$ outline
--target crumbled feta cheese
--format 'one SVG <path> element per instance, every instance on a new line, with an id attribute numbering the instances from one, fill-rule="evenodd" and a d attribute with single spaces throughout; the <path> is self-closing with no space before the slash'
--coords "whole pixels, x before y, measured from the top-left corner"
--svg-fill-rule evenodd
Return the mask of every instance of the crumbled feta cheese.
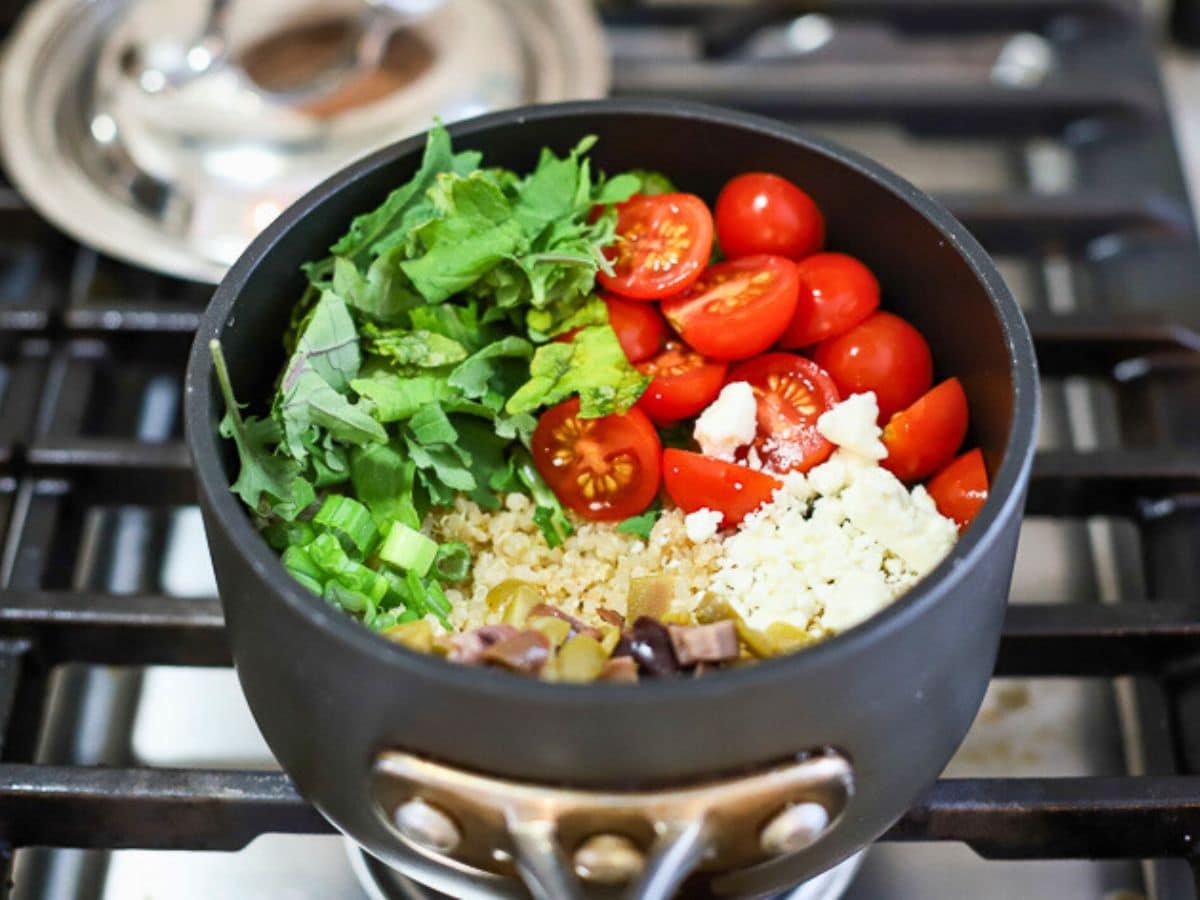
<path id="1" fill-rule="evenodd" d="M 702 412 L 696 422 L 693 435 L 704 455 L 728 461 L 733 461 L 735 450 L 753 441 L 757 428 L 757 404 L 751 386 L 745 382 L 732 382 L 724 387 L 716 400 Z"/>
<path id="2" fill-rule="evenodd" d="M 887 457 L 887 450 L 880 440 L 881 430 L 877 424 L 879 409 L 874 391 L 851 395 L 818 417 L 817 430 L 831 443 L 871 460 L 879 460 Z"/>
<path id="3" fill-rule="evenodd" d="M 771 501 L 745 518 L 736 532 L 726 537 L 710 591 L 731 604 L 752 628 L 764 629 L 774 622 L 786 622 L 812 633 L 837 633 L 865 620 L 908 590 L 949 552 L 958 536 L 955 523 L 939 514 L 924 488 L 917 487 L 910 493 L 891 473 L 857 453 L 844 448 L 807 474 L 790 473 Z"/>
<path id="4" fill-rule="evenodd" d="M 724 516 L 721 512 L 706 508 L 702 508 L 689 514 L 685 518 L 685 529 L 690 542 L 699 543 L 714 537 Z"/>

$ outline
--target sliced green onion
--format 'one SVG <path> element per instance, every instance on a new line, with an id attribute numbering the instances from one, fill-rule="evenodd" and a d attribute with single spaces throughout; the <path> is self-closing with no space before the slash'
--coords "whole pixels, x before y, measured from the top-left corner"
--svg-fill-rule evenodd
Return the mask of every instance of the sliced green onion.
<path id="1" fill-rule="evenodd" d="M 326 584 L 323 595 L 325 599 L 333 603 L 348 612 L 357 613 L 364 613 L 370 607 L 374 605 L 370 597 L 362 593 L 346 587 L 336 581 L 331 581 Z"/>
<path id="2" fill-rule="evenodd" d="M 282 555 L 281 560 L 286 569 L 294 576 L 302 575 L 320 584 L 324 579 L 322 570 L 314 561 L 306 549 L 300 546 L 293 545 L 286 548 Z"/>
<path id="3" fill-rule="evenodd" d="M 402 624 L 408 622 L 415 621 L 423 617 L 414 611 L 409 609 L 396 617 L 394 624 Z"/>
<path id="4" fill-rule="evenodd" d="M 425 535 L 401 522 L 394 521 L 379 552 L 380 559 L 398 568 L 415 572 L 418 576 L 424 576 L 429 570 L 436 556 L 438 548 L 437 543 Z"/>
<path id="5" fill-rule="evenodd" d="M 413 597 L 405 576 L 385 567 L 381 572 L 388 581 L 392 593 L 397 598 L 399 606 L 414 611 L 420 618 L 428 611 L 423 601 L 423 594 Z"/>
<path id="6" fill-rule="evenodd" d="M 399 613 L 395 610 L 387 610 L 381 612 L 373 618 L 369 626 L 374 630 L 381 631 L 393 626 L 396 622 L 396 618 Z"/>
<path id="7" fill-rule="evenodd" d="M 263 536 L 274 549 L 282 551 L 291 546 L 305 545 L 315 537 L 316 533 L 311 524 L 303 521 L 297 521 L 289 522 L 278 520 L 270 523 L 263 531 Z"/>
<path id="8" fill-rule="evenodd" d="M 440 620 L 449 627 L 447 617 L 452 607 L 441 586 L 434 579 L 427 584 L 426 599 Z"/>
<path id="9" fill-rule="evenodd" d="M 446 616 L 450 608 L 448 600 L 435 580 L 431 579 L 426 585 L 414 571 L 410 570 L 405 575 L 406 584 L 411 595 L 419 599 L 419 604 L 416 608 L 423 608 L 425 613 L 432 612 L 449 629 L 450 624 Z"/>
<path id="10" fill-rule="evenodd" d="M 318 536 L 305 548 L 312 560 L 323 573 L 340 582 L 342 586 L 366 595 L 377 603 L 385 597 L 390 585 L 383 575 L 349 558 L 338 539 L 331 534 L 325 533 Z"/>
<path id="11" fill-rule="evenodd" d="M 449 542 L 439 546 L 433 564 L 433 574 L 440 580 L 453 583 L 462 581 L 467 578 L 470 572 L 472 560 L 470 549 L 464 542 Z"/>
<path id="12" fill-rule="evenodd" d="M 373 547 L 378 537 L 378 532 L 368 509 L 353 498 L 331 493 L 325 500 L 313 520 L 314 524 L 334 533 L 350 549 L 357 550 L 358 554 L 365 557 Z"/>
<path id="13" fill-rule="evenodd" d="M 324 590 L 320 581 L 302 572 L 288 569 L 289 573 L 294 580 L 317 596 L 323 596 Z"/>

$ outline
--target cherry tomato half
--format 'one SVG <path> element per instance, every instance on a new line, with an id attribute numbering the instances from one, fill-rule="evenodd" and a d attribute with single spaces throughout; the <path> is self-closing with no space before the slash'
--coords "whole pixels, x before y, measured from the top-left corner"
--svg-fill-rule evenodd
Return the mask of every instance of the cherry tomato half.
<path id="1" fill-rule="evenodd" d="M 627 358 L 634 363 L 650 358 L 659 352 L 667 338 L 668 328 L 660 312 L 653 304 L 624 300 L 617 297 L 604 297 L 609 321 Z"/>
<path id="2" fill-rule="evenodd" d="M 687 292 L 662 301 L 662 312 L 690 346 L 710 358 L 729 360 L 749 358 L 770 347 L 779 337 L 794 315 L 798 292 L 798 281 L 795 264 L 780 256 L 758 255 L 710 266 Z"/>
<path id="3" fill-rule="evenodd" d="M 678 342 L 670 341 L 661 353 L 651 359 L 640 362 L 635 366 L 642 374 L 652 376 L 652 380 L 636 405 L 655 422 L 664 425 L 697 415 L 715 399 L 723 386 L 727 367 L 727 363 L 711 361 Z"/>
<path id="4" fill-rule="evenodd" d="M 960 531 L 965 530 L 987 500 L 989 487 L 987 474 L 981 451 L 976 448 L 958 457 L 930 480 L 927 489 L 940 512 L 957 523 Z"/>
<path id="5" fill-rule="evenodd" d="M 806 471 L 826 460 L 833 452 L 834 446 L 821 435 L 816 426 L 817 418 L 840 400 L 837 387 L 827 373 L 811 360 L 791 353 L 769 353 L 741 364 L 730 373 L 728 382 L 742 381 L 750 384 L 757 401 L 758 430 L 752 446 L 767 469 L 777 472 Z"/>
<path id="6" fill-rule="evenodd" d="M 731 179 L 720 192 L 716 206 L 716 224 L 719 243 L 726 257 L 734 259 L 753 254 L 775 254 L 794 260 L 799 260 L 820 250 L 824 242 L 825 232 L 824 219 L 817 205 L 806 193 L 786 179 L 776 175 L 763 173 L 747 173 Z"/>
<path id="7" fill-rule="evenodd" d="M 876 394 L 880 412 L 879 422 L 886 423 L 894 413 L 913 403 L 931 387 L 933 372 L 932 356 L 927 342 L 915 328 L 897 316 L 887 312 L 877 311 L 850 331 L 819 344 L 812 358 L 828 372 L 844 395 L 872 391 Z"/>
<path id="8" fill-rule="evenodd" d="M 817 253 L 797 263 L 800 288 L 796 312 L 792 321 L 780 339 L 779 345 L 784 348 L 805 347 L 846 332 L 867 318 L 880 305 L 880 284 L 869 269 L 855 258 L 841 253 Z"/>
<path id="9" fill-rule="evenodd" d="M 636 195 L 619 205 L 615 241 L 603 251 L 613 267 L 613 274 L 598 273 L 597 278 L 605 288 L 627 298 L 643 300 L 665 297 L 687 289 L 699 276 L 711 255 L 713 232 L 712 216 L 702 200 L 693 194 L 674 193 L 650 196 Z"/>
<path id="10" fill-rule="evenodd" d="M 668 448 L 663 454 L 664 487 L 672 499 L 686 514 L 705 508 L 721 512 L 723 517 L 720 527 L 730 527 L 740 523 L 743 518 L 769 500 L 781 484 L 776 478 L 764 472 L 683 450 Z"/>
<path id="11" fill-rule="evenodd" d="M 661 446 L 656 430 L 644 413 L 634 408 L 625 414 L 593 418 L 579 418 L 579 398 L 573 398 L 543 412 L 533 433 L 531 450 L 536 468 L 561 502 L 583 517 L 595 521 L 617 521 L 642 512 L 658 494 L 661 470 Z"/>
<path id="12" fill-rule="evenodd" d="M 929 391 L 909 407 L 894 415 L 883 429 L 882 440 L 889 453 L 881 464 L 902 480 L 912 482 L 928 477 L 948 463 L 961 445 L 967 431 L 968 419 L 967 399 L 958 378 L 950 378 Z"/>

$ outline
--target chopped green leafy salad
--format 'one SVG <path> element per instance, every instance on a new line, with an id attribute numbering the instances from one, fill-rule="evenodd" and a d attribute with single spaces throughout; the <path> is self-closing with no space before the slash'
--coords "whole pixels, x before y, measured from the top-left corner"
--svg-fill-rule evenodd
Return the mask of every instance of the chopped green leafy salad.
<path id="1" fill-rule="evenodd" d="M 211 343 L 215 372 L 227 409 L 219 431 L 236 444 L 242 470 L 233 486 L 296 581 L 380 631 L 432 614 L 448 626 L 449 606 L 443 586 L 464 580 L 470 574 L 471 553 L 463 543 L 437 543 L 420 530 L 427 512 L 465 494 L 485 510 L 496 510 L 507 492 L 527 493 L 535 503 L 535 521 L 552 547 L 572 530 L 563 509 L 534 466 L 528 450 L 537 410 L 578 394 L 581 418 L 623 413 L 636 402 L 649 381 L 626 358 L 594 288 L 597 271 L 609 270 L 602 249 L 613 241 L 617 215 L 613 205 L 662 179 L 653 173 L 626 173 L 607 178 L 593 170 L 586 153 L 595 141 L 588 137 L 563 157 L 545 149 L 529 175 L 483 166 L 479 152 L 453 152 L 448 132 L 440 126 L 430 131 L 420 168 L 374 210 L 357 217 L 325 258 L 303 266 L 308 285 L 297 301 L 284 345 L 288 354 L 267 416 L 245 416 L 235 399 L 219 342 Z M 648 513 L 629 527 L 642 534 L 654 520 Z M 575 330 L 574 341 L 556 342 L 553 337 Z"/>

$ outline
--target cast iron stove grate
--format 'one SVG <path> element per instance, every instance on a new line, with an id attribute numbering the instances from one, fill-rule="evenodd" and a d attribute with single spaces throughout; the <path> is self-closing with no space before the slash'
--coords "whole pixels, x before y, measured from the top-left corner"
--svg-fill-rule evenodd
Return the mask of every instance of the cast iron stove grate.
<path id="1" fill-rule="evenodd" d="M 1194 838 L 1200 835 L 1200 334 L 1197 330 L 1200 254 L 1148 36 L 1137 10 L 1125 3 L 1081 0 L 839 0 L 820 4 L 821 18 L 801 2 L 680 4 L 643 1 L 602 5 L 616 57 L 614 93 L 687 97 L 744 108 L 805 124 L 886 120 L 912 134 L 966 146 L 985 141 L 1011 149 L 1014 168 L 1027 172 L 1030 149 L 1055 143 L 1071 161 L 1072 176 L 1055 188 L 1029 174 L 1026 191 L 978 189 L 941 197 L 999 258 L 1055 271 L 1026 298 L 1047 385 L 1088 378 L 1103 435 L 1094 448 L 1040 453 L 1028 500 L 1031 516 L 1119 519 L 1142 585 L 1113 603 L 1080 596 L 1065 604 L 1013 606 L 1006 624 L 998 675 L 1132 678 L 1130 775 L 1101 777 L 945 779 L 889 833 L 886 840 L 960 842 L 996 859 L 1109 858 L 1147 861 L 1149 891 L 1159 898 L 1196 898 L 1200 875 Z M 112 666 L 128 686 L 145 665 L 228 666 L 218 601 L 170 596 L 150 566 L 118 573 L 123 541 L 147 559 L 161 559 L 164 522 L 194 495 L 177 412 L 186 349 L 209 289 L 123 266 L 69 241 L 44 224 L 5 182 L 0 185 L 0 810 L 0 840 L 8 867 L 19 850 L 33 847 L 237 849 L 262 833 L 319 833 L 329 828 L 278 773 L 170 770 L 134 766 L 128 742 L 129 703 L 111 703 L 106 714 L 125 725 L 125 735 L 83 753 L 72 739 L 82 710 L 76 685 L 92 666 Z M 867 29 L 887 24 L 905 39 L 851 69 L 822 54 L 831 23 Z M 1011 68 L 971 80 L 967 50 L 1025 31 Z M 1053 284 L 1066 276 L 1073 285 L 1071 305 L 1057 302 Z M 1055 63 L 1039 75 L 1039 54 L 1049 50 Z M 20 4 L 5 7 L 0 19 L 11 23 Z"/>

